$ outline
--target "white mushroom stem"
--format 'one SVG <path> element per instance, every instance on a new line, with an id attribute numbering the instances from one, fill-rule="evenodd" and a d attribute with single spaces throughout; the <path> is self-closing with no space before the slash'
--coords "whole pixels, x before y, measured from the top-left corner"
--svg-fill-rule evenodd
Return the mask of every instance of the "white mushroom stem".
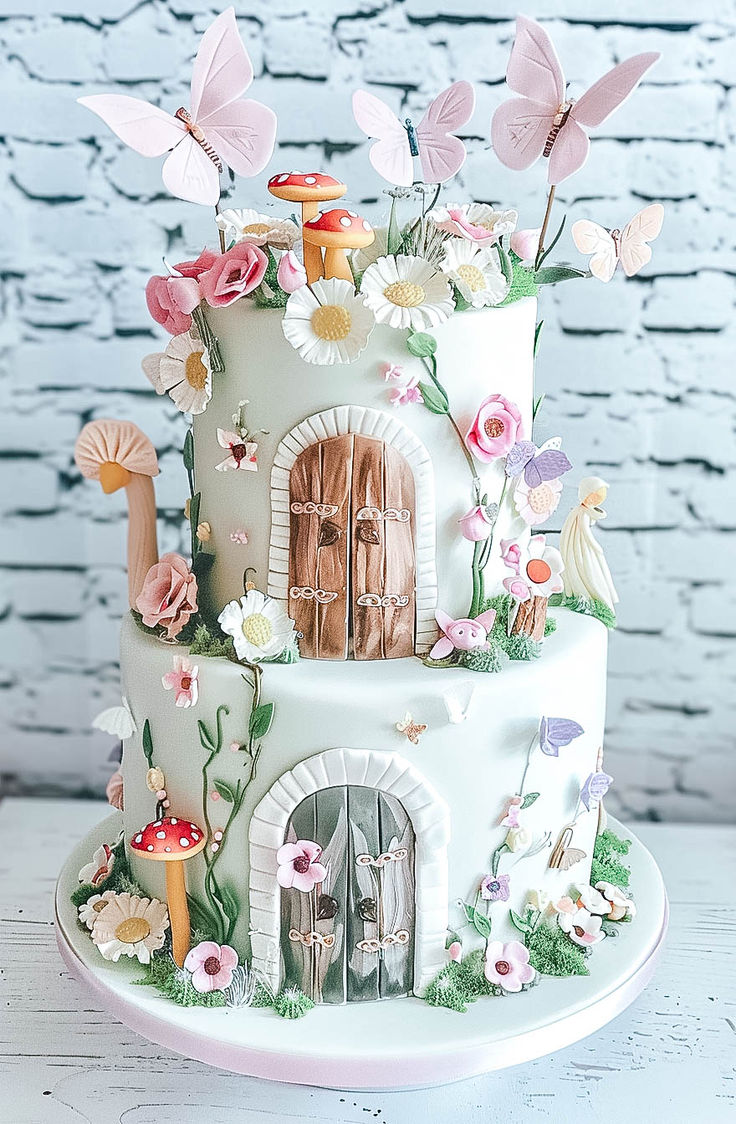
<path id="1" fill-rule="evenodd" d="M 309 285 L 324 275 L 322 255 L 320 248 L 303 240 L 303 251 L 304 265 Z M 316 217 L 318 213 L 318 202 L 314 200 L 303 200 L 302 205 L 302 226 Z"/>
<path id="2" fill-rule="evenodd" d="M 158 562 L 158 555 L 155 494 L 152 477 L 138 473 L 131 473 L 130 480 L 126 487 L 128 507 L 128 531 L 127 556 L 129 603 L 131 608 L 135 608 L 137 599 L 142 589 L 146 575 L 152 566 Z"/>

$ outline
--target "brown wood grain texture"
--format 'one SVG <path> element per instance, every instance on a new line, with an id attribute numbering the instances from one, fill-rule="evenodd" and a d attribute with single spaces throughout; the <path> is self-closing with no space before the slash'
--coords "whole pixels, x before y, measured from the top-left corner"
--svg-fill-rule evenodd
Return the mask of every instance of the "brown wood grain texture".
<path id="1" fill-rule="evenodd" d="M 321 458 L 321 502 L 339 507 L 337 513 L 321 520 L 316 514 L 308 517 L 316 522 L 323 533 L 319 535 L 317 575 L 318 587 L 326 591 L 339 593 L 335 600 L 318 606 L 316 615 L 317 627 L 316 645 L 317 655 L 319 659 L 346 660 L 348 653 L 350 530 L 351 485 L 354 435 L 349 434 L 324 440 L 319 446 Z"/>
<path id="2" fill-rule="evenodd" d="M 383 609 L 384 658 L 399 658 L 413 655 L 415 650 L 415 597 L 416 573 L 414 531 L 415 521 L 415 492 L 413 476 L 405 458 L 391 446 L 384 445 L 384 508 L 406 509 L 411 513 L 408 522 L 392 519 L 384 519 L 384 554 L 385 594 L 405 595 L 409 598 L 407 606 L 388 606 Z"/>
<path id="3" fill-rule="evenodd" d="M 547 613 L 547 598 L 535 596 L 526 601 L 520 603 L 511 631 L 511 635 L 520 635 L 528 637 L 536 641 L 544 640 L 544 631 Z"/>
<path id="4" fill-rule="evenodd" d="M 353 655 L 356 660 L 382 659 L 384 655 L 383 608 L 357 605 L 358 598 L 366 593 L 382 596 L 384 592 L 384 529 L 382 520 L 357 520 L 354 515 L 362 506 L 374 506 L 382 510 L 384 506 L 384 473 L 383 469 L 384 442 L 355 434 L 352 480 L 352 605 Z"/>
<path id="5" fill-rule="evenodd" d="M 290 510 L 290 548 L 289 589 L 295 586 L 316 588 L 318 573 L 318 554 L 319 518 L 315 515 L 297 514 Z M 320 500 L 321 485 L 320 476 L 321 460 L 319 443 L 306 448 L 298 457 L 290 472 L 290 505 Z M 299 643 L 301 656 L 308 658 L 317 658 L 317 605 L 315 601 L 289 595 L 289 614 L 294 620 L 297 631 L 303 633 Z"/>

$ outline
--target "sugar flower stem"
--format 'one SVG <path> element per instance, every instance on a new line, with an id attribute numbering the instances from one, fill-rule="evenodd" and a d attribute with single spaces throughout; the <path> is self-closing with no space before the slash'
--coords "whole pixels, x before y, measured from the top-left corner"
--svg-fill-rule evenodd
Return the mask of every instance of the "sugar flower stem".
<path id="1" fill-rule="evenodd" d="M 192 319 L 197 329 L 199 336 L 209 355 L 211 369 L 214 374 L 223 373 L 225 369 L 220 352 L 218 339 L 212 331 L 207 320 L 204 310 L 201 305 L 192 311 Z"/>
<path id="2" fill-rule="evenodd" d="M 526 762 L 519 789 L 519 795 L 524 796 L 524 787 L 530 763 L 532 751 L 538 740 L 538 734 L 536 731 L 531 740 L 527 751 Z"/>
<path id="3" fill-rule="evenodd" d="M 535 270 L 539 267 L 544 251 L 544 241 L 548 227 L 551 215 L 551 211 L 555 194 L 555 184 L 551 185 L 548 195 L 546 207 L 539 238 L 538 249 L 535 261 Z"/>
<path id="4" fill-rule="evenodd" d="M 456 434 L 470 471 L 473 483 L 473 503 L 477 505 L 480 501 L 481 482 L 478 476 L 473 458 L 466 446 L 464 437 L 448 407 L 446 415 Z M 437 359 L 433 356 L 423 356 L 422 360 L 435 387 L 449 404 L 449 398 L 446 391 L 437 376 Z"/>

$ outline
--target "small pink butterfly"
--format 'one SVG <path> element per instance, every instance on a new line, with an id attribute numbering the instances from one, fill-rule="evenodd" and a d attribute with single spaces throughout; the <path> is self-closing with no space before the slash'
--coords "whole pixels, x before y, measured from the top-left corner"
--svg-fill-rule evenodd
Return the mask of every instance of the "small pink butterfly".
<path id="1" fill-rule="evenodd" d="M 588 155 L 590 139 L 584 129 L 598 126 L 629 97 L 646 72 L 660 57 L 659 53 L 649 52 L 631 57 L 610 70 L 576 101 L 566 98 L 566 83 L 555 49 L 547 34 L 539 24 L 524 16 L 519 16 L 506 77 L 508 86 L 523 97 L 507 100 L 494 113 L 491 129 L 492 146 L 502 163 L 515 170 L 525 170 L 541 156 L 549 158 L 548 180 L 551 185 L 558 184 L 582 167 Z"/>
<path id="2" fill-rule="evenodd" d="M 361 130 L 370 138 L 376 138 L 368 157 L 376 171 L 391 184 L 409 187 L 414 181 L 413 158 L 418 155 L 425 183 L 441 183 L 455 175 L 462 166 L 466 157 L 465 145 L 453 133 L 468 122 L 474 110 L 475 98 L 473 87 L 466 81 L 458 81 L 442 92 L 430 105 L 418 126 L 414 126 L 409 117 L 402 124 L 387 104 L 377 97 L 363 90 L 355 91 L 352 101 L 354 117 Z"/>
<path id="3" fill-rule="evenodd" d="M 603 282 L 610 282 L 620 261 L 627 276 L 634 276 L 650 261 L 652 252 L 648 243 L 656 239 L 661 230 L 664 217 L 664 207 L 656 202 L 644 208 L 621 230 L 615 229 L 610 231 L 591 221 L 584 219 L 576 221 L 572 227 L 573 241 L 580 252 L 591 256 L 589 264 L 590 273 Z"/>
<path id="4" fill-rule="evenodd" d="M 124 95 L 106 94 L 79 98 L 78 102 L 97 114 L 125 144 L 144 156 L 154 157 L 170 151 L 162 170 L 163 183 L 177 197 L 199 204 L 216 206 L 220 195 L 219 176 L 225 162 L 238 175 L 251 176 L 258 174 L 270 159 L 275 141 L 276 117 L 271 109 L 256 101 L 239 97 L 252 82 L 253 68 L 237 29 L 233 7 L 218 16 L 204 33 L 193 67 L 190 110 L 181 107 L 174 116 L 145 101 Z"/>
<path id="5" fill-rule="evenodd" d="M 415 723 L 410 712 L 406 712 L 404 719 L 396 724 L 396 729 L 399 733 L 403 733 L 412 744 L 418 745 L 422 734 L 427 730 L 427 724 Z"/>

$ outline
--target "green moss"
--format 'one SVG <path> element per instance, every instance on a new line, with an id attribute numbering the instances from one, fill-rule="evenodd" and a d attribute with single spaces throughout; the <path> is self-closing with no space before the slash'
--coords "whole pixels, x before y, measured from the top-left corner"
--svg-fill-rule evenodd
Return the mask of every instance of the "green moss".
<path id="1" fill-rule="evenodd" d="M 273 1000 L 273 1007 L 277 1014 L 286 1019 L 295 1019 L 303 1017 L 316 1005 L 300 988 L 291 986 L 283 989 Z"/>
<path id="2" fill-rule="evenodd" d="M 469 651 L 463 651 L 460 656 L 459 665 L 469 670 L 487 673 L 496 673 L 501 671 L 506 661 L 505 654 L 500 645 L 492 643 L 488 650 L 477 649 Z"/>
<path id="3" fill-rule="evenodd" d="M 534 968 L 542 974 L 559 977 L 578 975 L 589 975 L 583 952 L 562 930 L 557 924 L 541 923 L 526 939 L 526 944 L 530 954 L 530 962 Z"/>
<path id="4" fill-rule="evenodd" d="M 471 1001 L 467 993 L 459 964 L 452 962 L 445 967 L 436 975 L 427 988 L 423 999 L 430 1005 L 436 1007 L 441 1006 L 460 1013 L 466 1012 L 468 1002 Z"/>
<path id="5" fill-rule="evenodd" d="M 499 647 L 509 659 L 516 661 L 528 661 L 539 658 L 542 647 L 541 643 L 524 636 L 508 636 L 508 623 L 510 614 L 515 604 L 514 598 L 507 594 L 502 594 L 489 597 L 482 606 L 482 611 L 495 608 L 496 616 L 490 636 L 491 641 Z"/>
<path id="6" fill-rule="evenodd" d="M 539 291 L 539 287 L 534 280 L 533 270 L 524 266 L 516 254 L 510 252 L 509 256 L 513 269 L 513 275 L 510 289 L 506 297 L 499 307 L 503 307 L 526 297 L 536 297 Z"/>
<path id="7" fill-rule="evenodd" d="M 577 613 L 594 617 L 610 629 L 616 628 L 617 620 L 615 613 L 605 603 L 595 599 L 590 599 L 578 596 L 567 596 L 563 594 L 553 594 L 549 600 L 549 606 L 554 607 L 563 607 Z"/>
<path id="8" fill-rule="evenodd" d="M 591 884 L 595 885 L 600 881 L 606 881 L 623 889 L 628 889 L 630 880 L 630 868 L 621 862 L 619 856 L 628 854 L 631 846 L 631 841 L 622 839 L 608 828 L 598 835 L 595 841 L 591 871 Z"/>
<path id="9" fill-rule="evenodd" d="M 201 994 L 192 986 L 190 972 L 178 967 L 168 952 L 153 955 L 149 964 L 145 966 L 143 976 L 133 982 L 137 985 L 154 987 L 161 994 L 183 1007 L 225 1007 L 225 997 L 221 991 L 217 991 Z"/>
<path id="10" fill-rule="evenodd" d="M 557 627 L 557 620 L 551 616 L 547 616 L 545 621 L 544 636 L 546 637 L 550 635 L 556 631 Z"/>
<path id="11" fill-rule="evenodd" d="M 237 659 L 232 638 L 219 636 L 212 632 L 206 624 L 200 623 L 195 632 L 190 647 L 190 654 L 215 658 L 222 657 L 232 660 Z"/>

